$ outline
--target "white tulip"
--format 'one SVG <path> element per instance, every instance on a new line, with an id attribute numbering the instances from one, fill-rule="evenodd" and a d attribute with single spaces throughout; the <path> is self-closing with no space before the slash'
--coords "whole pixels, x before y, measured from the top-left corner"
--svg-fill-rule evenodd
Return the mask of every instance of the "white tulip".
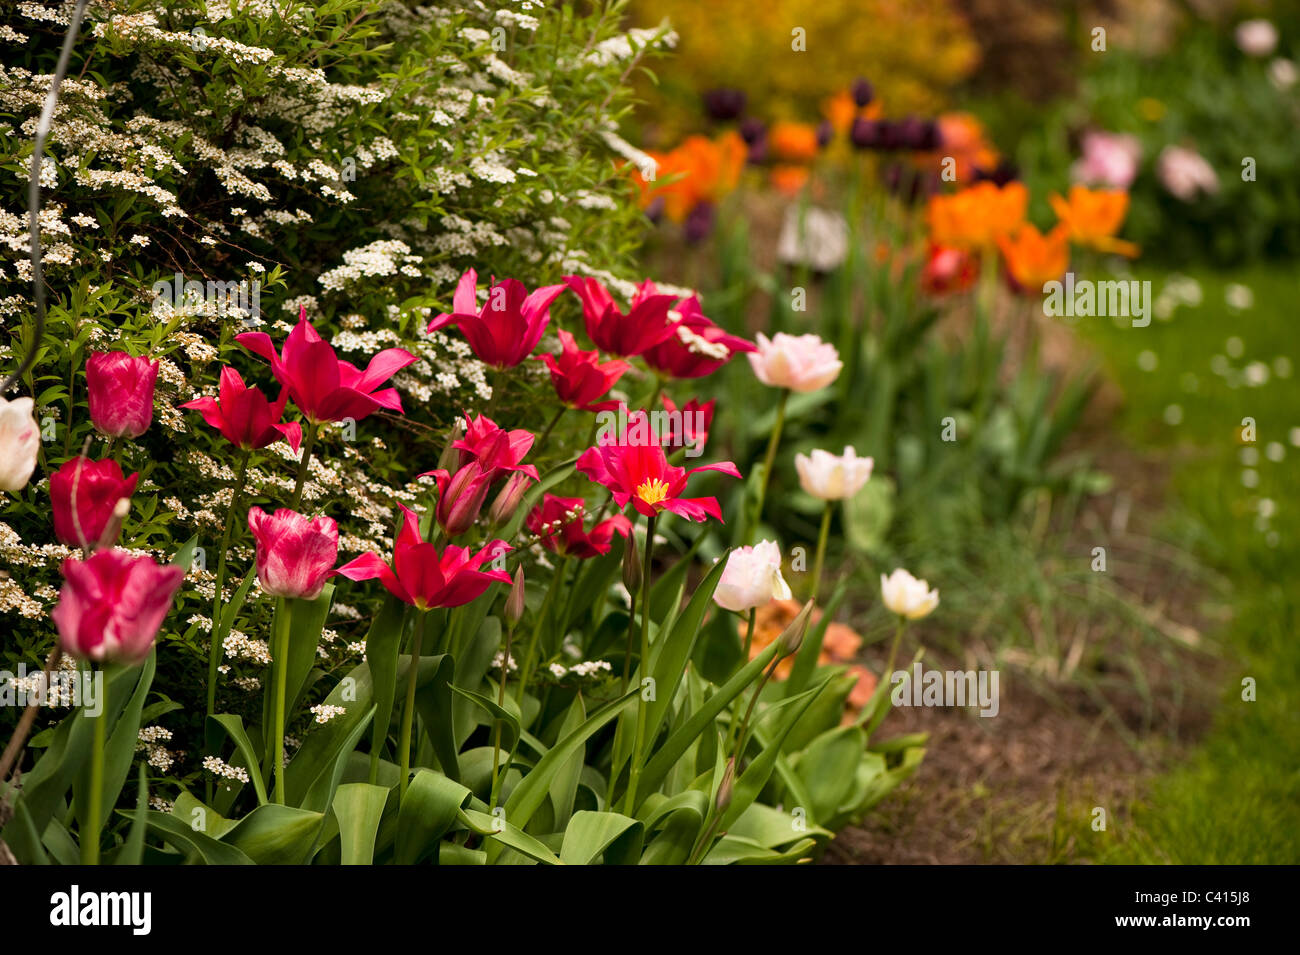
<path id="1" fill-rule="evenodd" d="M 841 500 L 854 496 L 868 481 L 872 473 L 873 458 L 858 458 L 852 446 L 846 447 L 843 456 L 836 456 L 824 450 L 814 450 L 810 456 L 796 454 L 795 462 L 802 488 L 810 495 L 823 500 Z"/>
<path id="2" fill-rule="evenodd" d="M 938 589 L 930 589 L 926 580 L 918 580 L 905 570 L 900 568 L 895 570 L 890 576 L 881 575 L 881 591 L 884 604 L 892 612 L 910 620 L 920 619 L 931 613 L 939 603 Z"/>
<path id="3" fill-rule="evenodd" d="M 40 441 L 40 429 L 34 417 L 34 400 L 30 397 L 21 397 L 9 401 L 0 396 L 0 489 L 11 493 L 21 490 L 28 483 L 35 468 Z"/>
<path id="4" fill-rule="evenodd" d="M 752 547 L 746 546 L 735 549 L 729 554 L 726 565 L 713 596 L 716 603 L 725 609 L 739 612 L 765 605 L 774 599 L 789 599 L 792 593 L 781 573 L 781 553 L 776 542 L 765 539 Z"/>

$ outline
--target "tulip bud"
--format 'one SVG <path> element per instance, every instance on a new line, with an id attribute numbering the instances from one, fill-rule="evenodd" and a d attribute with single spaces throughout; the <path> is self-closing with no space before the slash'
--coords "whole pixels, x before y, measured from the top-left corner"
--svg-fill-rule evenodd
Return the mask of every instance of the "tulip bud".
<path id="1" fill-rule="evenodd" d="M 715 802 L 716 808 L 719 813 L 725 812 L 731 802 L 734 786 L 735 764 L 735 757 L 730 757 L 726 764 L 722 780 L 719 786 Z"/>
<path id="2" fill-rule="evenodd" d="M 629 532 L 626 537 L 622 573 L 624 586 L 630 594 L 636 595 L 642 584 L 643 571 L 634 533 Z"/>
<path id="3" fill-rule="evenodd" d="M 106 436 L 137 438 L 147 430 L 152 422 L 154 390 L 159 369 L 159 362 L 143 357 L 135 357 L 123 352 L 91 353 L 86 365 L 89 414 L 96 429 Z"/>
<path id="4" fill-rule="evenodd" d="M 149 556 L 132 556 L 115 548 L 98 551 L 85 560 L 69 558 L 61 564 L 64 580 L 58 603 L 51 615 L 58 630 L 61 651 L 77 659 L 120 661 L 128 665 L 137 665 L 145 659 L 184 579 L 185 569 L 175 565 L 158 565 Z"/>
<path id="5" fill-rule="evenodd" d="M 12 493 L 21 490 L 28 483 L 35 468 L 40 441 L 40 431 L 34 416 L 34 400 L 30 397 L 21 397 L 9 401 L 0 396 L 0 490 Z"/>
<path id="6" fill-rule="evenodd" d="M 454 467 L 458 468 L 460 464 L 462 455 L 460 450 L 453 445 L 465 435 L 465 427 L 463 421 L 458 418 L 452 424 L 447 441 L 438 461 L 437 468 L 449 471 Z"/>
<path id="7" fill-rule="evenodd" d="M 787 627 L 778 639 L 780 644 L 779 659 L 796 654 L 802 645 L 809 623 L 814 604 L 810 599 L 804 606 L 796 617 Z"/>
<path id="8" fill-rule="evenodd" d="M 439 498 L 436 510 L 436 518 L 448 537 L 455 537 L 468 531 L 478 518 L 491 484 L 490 478 L 476 462 L 472 461 L 448 477 L 445 471 L 435 472 L 439 490 Z"/>
<path id="9" fill-rule="evenodd" d="M 504 612 L 508 628 L 513 629 L 522 618 L 525 608 L 525 577 L 523 567 L 519 566 L 514 576 L 512 586 L 505 603 Z"/>
<path id="10" fill-rule="evenodd" d="M 71 459 L 50 476 L 50 495 L 55 535 L 62 543 L 75 547 L 88 547 L 100 541 L 121 498 L 130 498 L 138 481 L 138 473 L 125 478 L 120 467 L 112 458 L 94 462 L 82 456 Z"/>
<path id="11" fill-rule="evenodd" d="M 489 522 L 494 527 L 499 527 L 505 524 L 514 514 L 531 480 L 530 476 L 523 472 L 517 471 L 512 474 L 494 500 L 489 511 Z"/>
<path id="12" fill-rule="evenodd" d="M 269 515 L 256 506 L 249 510 L 248 523 L 256 543 L 256 562 L 258 578 L 264 591 L 272 596 L 312 600 L 319 595 L 332 571 L 337 558 L 338 542 L 337 524 L 333 519 L 323 515 L 310 519 L 290 509 L 280 509 Z"/>

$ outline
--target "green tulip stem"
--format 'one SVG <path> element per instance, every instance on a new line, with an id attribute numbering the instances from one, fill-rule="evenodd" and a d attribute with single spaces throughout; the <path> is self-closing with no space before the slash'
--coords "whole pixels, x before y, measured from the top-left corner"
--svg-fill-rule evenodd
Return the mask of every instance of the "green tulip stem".
<path id="1" fill-rule="evenodd" d="M 555 427 L 568 409 L 566 405 L 562 405 L 551 419 L 540 436 L 535 443 L 533 450 L 534 461 L 538 458 L 545 446 L 547 441 Z"/>
<path id="2" fill-rule="evenodd" d="M 502 721 L 498 719 L 495 723 L 494 754 L 492 782 L 490 802 L 490 809 L 496 808 L 502 777 L 498 775 L 500 763 L 501 742 L 502 734 Z M 509 661 L 514 627 L 509 625 L 506 630 L 506 636 L 504 653 L 501 670 L 497 702 L 498 706 L 503 708 L 506 694 Z"/>
<path id="3" fill-rule="evenodd" d="M 642 568 L 640 650 L 639 669 L 643 683 L 649 673 L 649 603 L 653 548 L 657 515 L 648 516 Z M 631 816 L 637 804 L 637 791 L 641 769 L 642 756 L 645 745 L 646 725 L 648 721 L 648 702 L 645 698 L 643 685 L 638 711 L 628 786 L 624 806 L 624 814 Z"/>
<path id="4" fill-rule="evenodd" d="M 812 585 L 810 599 L 815 602 L 818 596 L 831 523 L 832 503 L 828 500 L 824 506 L 814 563 Z"/>
<path id="5" fill-rule="evenodd" d="M 276 744 L 274 769 L 275 791 L 275 803 L 285 805 L 284 754 L 289 638 L 289 607 L 287 599 L 282 597 L 276 600 L 273 662 L 275 669 L 275 738 Z"/>
<path id="6" fill-rule="evenodd" d="M 742 667 L 750 658 L 750 654 L 755 627 L 756 619 L 756 612 L 757 608 L 751 608 L 748 614 L 748 619 L 741 663 Z"/>
<path id="7" fill-rule="evenodd" d="M 755 690 L 748 706 L 737 733 L 734 753 L 735 769 L 738 776 L 742 769 L 742 759 L 745 747 L 749 741 L 747 737 L 750 720 L 762 690 L 769 681 L 782 658 L 779 653 L 772 661 Z"/>
<path id="8" fill-rule="evenodd" d="M 518 700 L 522 713 L 524 696 L 533 672 L 541 632 L 548 618 L 555 594 L 562 589 L 570 558 L 566 556 L 561 560 L 536 616 L 533 629 L 520 673 L 520 680 Z M 508 668 L 509 662 L 508 656 L 503 662 L 503 666 Z"/>
<path id="9" fill-rule="evenodd" d="M 306 432 L 302 445 L 302 452 L 297 471 L 295 486 L 289 509 L 295 511 L 299 509 L 301 502 L 303 490 L 309 470 L 309 466 L 320 423 L 309 421 L 307 425 Z"/>
<path id="10" fill-rule="evenodd" d="M 410 752 L 418 673 L 421 655 L 427 611 L 419 611 L 416 618 L 413 642 L 407 676 L 406 696 L 403 710 L 399 741 L 399 760 L 400 764 L 399 787 L 399 799 L 404 797 L 409 781 L 411 754 Z"/>
<path id="11" fill-rule="evenodd" d="M 751 544 L 762 519 L 766 494 L 784 425 L 787 403 L 790 393 L 789 389 L 783 388 L 780 393 L 777 410 L 776 420 L 770 437 L 764 460 L 764 468 L 761 477 L 755 512 L 752 522 L 747 523 L 745 535 L 745 544 Z"/>
<path id="12" fill-rule="evenodd" d="M 907 619 L 899 614 L 895 633 L 892 642 L 887 664 L 885 669 L 881 675 L 881 679 L 887 682 L 891 679 L 896 657 L 900 644 L 902 636 L 906 627 Z"/>
<path id="13" fill-rule="evenodd" d="M 245 448 L 237 464 L 231 504 L 228 511 L 219 552 L 214 591 L 206 705 L 206 714 L 209 718 L 215 714 L 216 688 L 224 635 L 219 624 L 227 564 L 227 553 L 230 547 L 237 513 L 244 493 L 247 468 L 252 451 Z"/>
<path id="14" fill-rule="evenodd" d="M 108 721 L 107 707 L 101 705 L 101 712 L 95 717 L 86 716 L 93 722 L 93 736 L 90 772 L 90 786 L 88 796 L 87 831 L 81 834 L 81 861 L 83 865 L 98 865 L 100 860 L 101 823 L 103 800 L 106 725 Z"/>

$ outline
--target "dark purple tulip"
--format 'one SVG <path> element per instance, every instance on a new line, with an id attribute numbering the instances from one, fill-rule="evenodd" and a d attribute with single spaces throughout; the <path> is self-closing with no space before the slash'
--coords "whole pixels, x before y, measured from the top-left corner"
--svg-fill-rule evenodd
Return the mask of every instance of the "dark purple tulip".
<path id="1" fill-rule="evenodd" d="M 743 112 L 746 102 L 746 94 L 740 90 L 722 87 L 707 91 L 702 95 L 706 111 L 713 120 L 723 122 L 734 120 Z"/>
<path id="2" fill-rule="evenodd" d="M 933 120 L 926 120 L 921 125 L 921 129 L 916 148 L 920 151 L 928 152 L 937 150 L 943 145 L 941 132 L 937 122 Z"/>
<path id="3" fill-rule="evenodd" d="M 853 98 L 856 105 L 860 108 L 865 107 L 871 103 L 874 98 L 874 90 L 872 84 L 864 78 L 860 77 L 853 82 L 851 90 Z"/>
<path id="4" fill-rule="evenodd" d="M 878 129 L 878 148 L 887 151 L 897 150 L 904 146 L 903 132 L 903 123 L 898 121 L 880 120 L 877 125 Z"/>
<path id="5" fill-rule="evenodd" d="M 665 198 L 661 195 L 653 198 L 644 210 L 644 215 L 653 223 L 658 223 L 661 219 L 663 215 L 665 206 Z"/>
<path id="6" fill-rule="evenodd" d="M 817 129 L 817 144 L 820 149 L 824 149 L 829 145 L 833 138 L 834 134 L 834 128 L 829 120 L 822 120 Z"/>
<path id="7" fill-rule="evenodd" d="M 766 127 L 762 120 L 752 117 L 743 120 L 740 124 L 739 130 L 742 137 L 746 143 L 752 146 L 753 144 L 766 136 Z"/>
<path id="8" fill-rule="evenodd" d="M 892 163 L 883 172 L 883 178 L 888 191 L 903 202 L 909 205 L 916 203 L 919 199 L 926 198 L 940 191 L 941 181 L 936 173 L 927 172 L 905 163 Z"/>
<path id="9" fill-rule="evenodd" d="M 703 241 L 713 230 L 715 218 L 715 208 L 713 203 L 707 201 L 696 204 L 687 217 L 683 226 L 685 239 L 690 244 L 697 244 Z"/>
<path id="10" fill-rule="evenodd" d="M 767 138 L 764 135 L 749 146 L 747 154 L 747 162 L 752 165 L 760 165 L 767 161 L 769 151 Z"/>
<path id="11" fill-rule="evenodd" d="M 992 181 L 996 186 L 1002 187 L 1019 178 L 1018 168 L 1008 160 L 1002 159 L 993 170 L 976 168 L 973 175 L 974 181 Z"/>
<path id="12" fill-rule="evenodd" d="M 859 117 L 854 120 L 850 130 L 850 139 L 855 147 L 861 149 L 870 149 L 879 148 L 881 141 L 881 130 L 878 122 L 863 117 Z"/>
<path id="13" fill-rule="evenodd" d="M 922 148 L 922 143 L 926 135 L 924 122 L 919 118 L 909 115 L 896 124 L 897 138 L 897 147 L 909 150 L 918 150 Z"/>

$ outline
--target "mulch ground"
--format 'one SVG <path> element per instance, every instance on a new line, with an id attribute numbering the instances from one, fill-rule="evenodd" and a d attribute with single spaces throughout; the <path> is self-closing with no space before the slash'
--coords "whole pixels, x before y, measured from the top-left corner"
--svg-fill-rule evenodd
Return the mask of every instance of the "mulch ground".
<path id="1" fill-rule="evenodd" d="M 1099 468 L 1115 477 L 1113 492 L 1093 500 L 1076 523 L 1080 538 L 1096 540 L 1096 528 L 1106 527 L 1109 557 L 1143 569 L 1123 582 L 1134 604 L 1169 640 L 1169 647 L 1135 651 L 1148 690 L 1140 693 L 1129 673 L 1104 673 L 1091 691 L 1072 680 L 1054 683 L 1004 665 L 1000 667 L 1000 711 L 996 718 L 980 718 L 974 709 L 897 706 L 880 728 L 883 737 L 923 731 L 929 734 L 926 755 L 916 775 L 875 809 L 860 827 L 845 830 L 832 842 L 821 861 L 828 864 L 979 864 L 1088 862 L 1106 849 L 1105 839 L 1125 823 L 1129 807 L 1143 796 L 1153 776 L 1180 756 L 1208 727 L 1219 684 L 1220 662 L 1206 636 L 1217 628 L 1209 578 L 1196 571 L 1172 571 L 1169 557 L 1174 548 L 1158 538 L 1169 469 L 1189 462 L 1139 454 L 1116 441 L 1104 414 L 1079 441 L 1097 450 Z M 925 667 L 967 669 L 970 664 L 927 653 Z M 1107 810 L 1107 832 L 1094 832 L 1088 823 L 1095 806 Z M 878 672 L 883 660 L 870 660 Z"/>

